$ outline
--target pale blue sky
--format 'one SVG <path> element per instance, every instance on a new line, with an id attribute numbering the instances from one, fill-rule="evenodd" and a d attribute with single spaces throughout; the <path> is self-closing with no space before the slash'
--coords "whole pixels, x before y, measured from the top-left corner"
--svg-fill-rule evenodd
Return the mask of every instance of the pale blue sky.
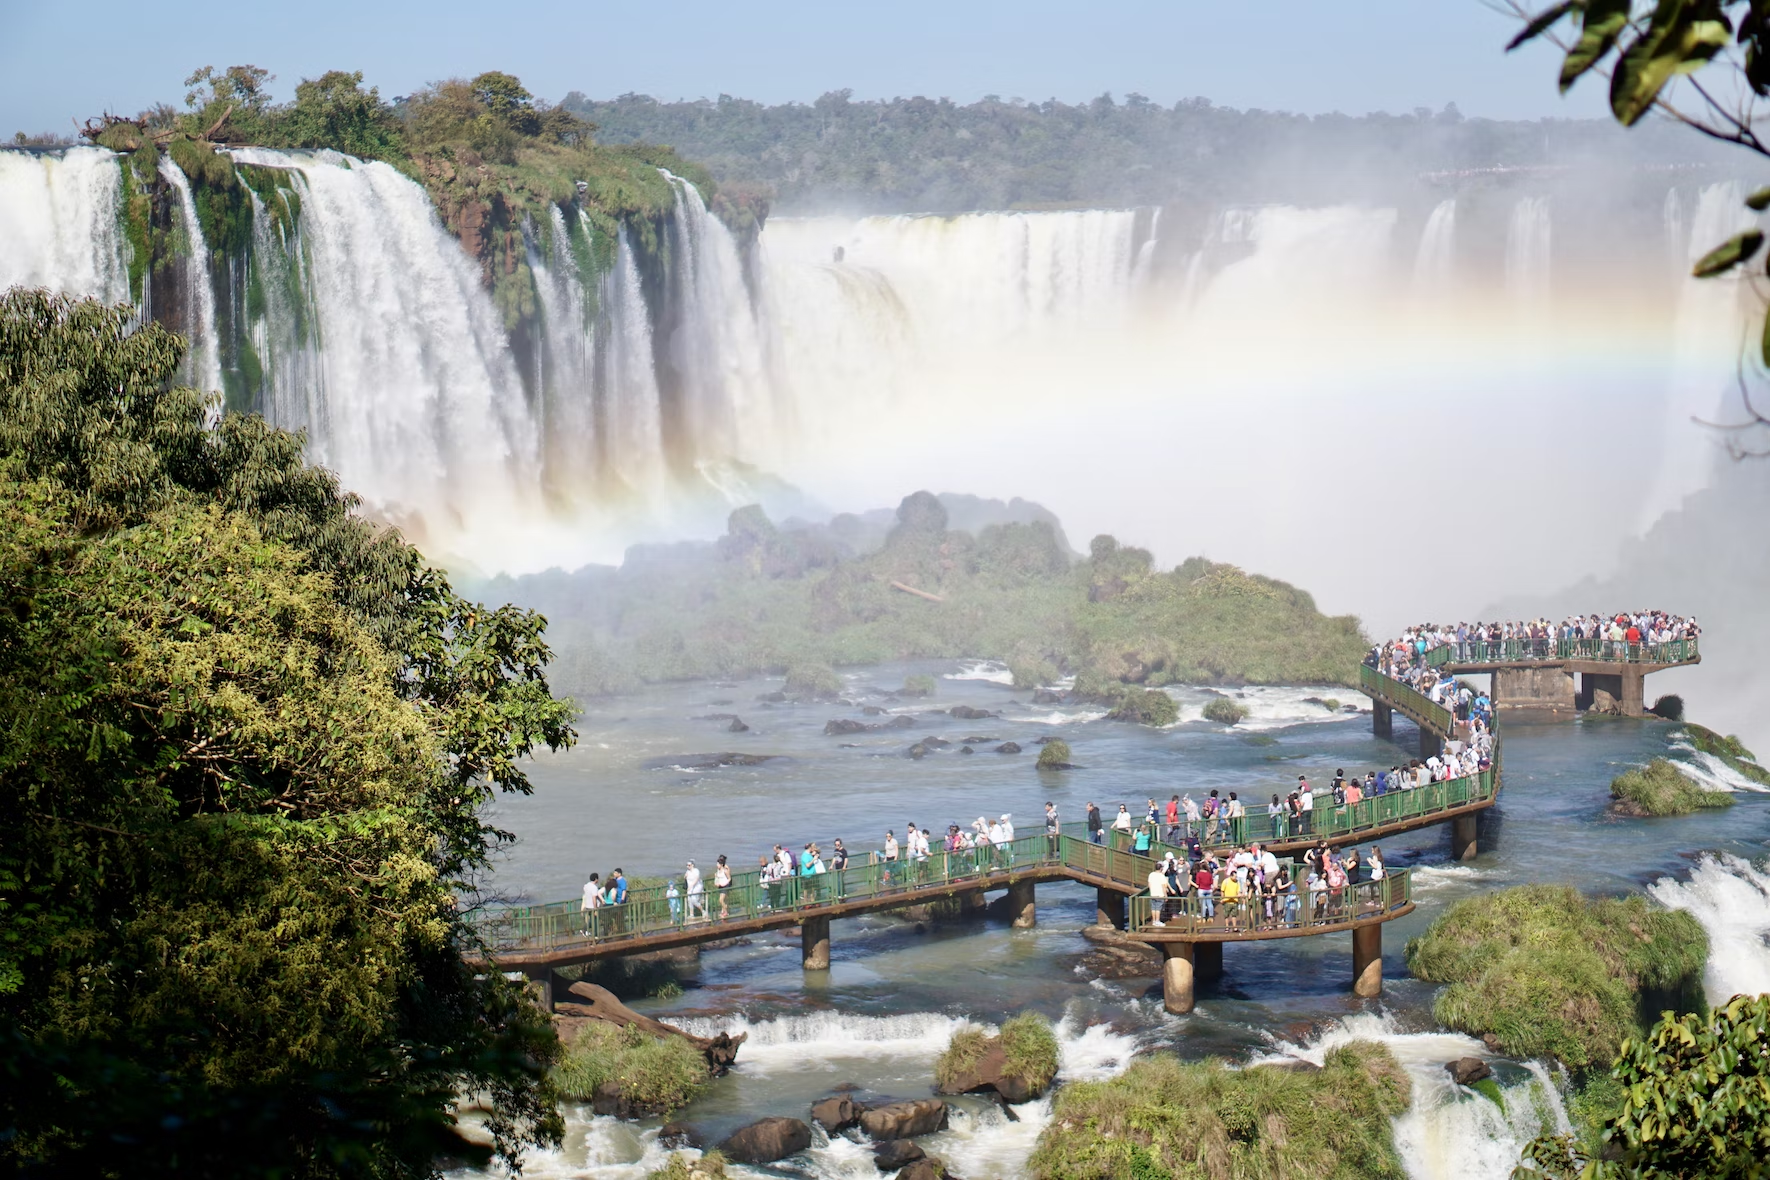
<path id="1" fill-rule="evenodd" d="M 0 130 L 69 131 L 72 119 L 107 110 L 131 113 L 157 99 L 178 101 L 183 77 L 198 65 L 258 64 L 277 74 L 276 94 L 286 98 L 296 81 L 331 68 L 359 69 L 388 96 L 410 92 L 428 81 L 495 68 L 517 73 L 535 93 L 555 100 L 574 88 L 599 98 L 633 90 L 667 98 L 733 95 L 773 102 L 811 99 L 844 86 L 861 98 L 921 94 L 967 102 L 987 94 L 1067 101 L 1137 91 L 1163 103 L 1199 94 L 1223 105 L 1308 112 L 1436 109 L 1454 100 L 1465 114 L 1510 118 L 1602 114 L 1599 88 L 1564 101 L 1555 92 L 1551 51 L 1501 52 L 1512 26 L 1478 0 L 1096 0 L 1091 4 L 987 0 L 819 0 L 574 0 L 388 2 L 335 0 L 272 4 L 186 0 L 170 7 L 100 0 L 84 3 L 0 0 Z"/>

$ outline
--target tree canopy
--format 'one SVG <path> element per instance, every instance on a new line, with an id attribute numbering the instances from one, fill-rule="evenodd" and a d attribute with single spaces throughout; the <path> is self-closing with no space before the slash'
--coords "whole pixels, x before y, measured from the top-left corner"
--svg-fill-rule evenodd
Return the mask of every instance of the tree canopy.
<path id="1" fill-rule="evenodd" d="M 331 475 L 301 460 L 302 439 L 232 414 L 212 423 L 206 396 L 170 385 L 185 344 L 156 325 L 134 326 L 131 311 L 23 290 L 0 295 L 0 606 L 0 893 L 0 1161 L 29 1175 L 427 1176 L 440 1154 L 481 1155 L 452 1131 L 458 1095 L 482 1094 L 501 1153 L 557 1138 L 560 1124 L 543 1076 L 558 1047 L 538 1010 L 498 974 L 476 977 L 471 913 L 491 850 L 505 837 L 478 817 L 496 790 L 529 791 L 519 760 L 537 747 L 570 744 L 572 704 L 551 697 L 540 616 L 467 603 L 396 534 L 365 521 Z"/>

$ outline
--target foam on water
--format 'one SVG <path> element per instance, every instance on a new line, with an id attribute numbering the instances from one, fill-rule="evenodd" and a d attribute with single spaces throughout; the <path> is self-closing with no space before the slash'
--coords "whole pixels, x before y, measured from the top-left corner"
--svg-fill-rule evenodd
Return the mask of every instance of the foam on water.
<path id="1" fill-rule="evenodd" d="M 1248 716 L 1236 726 L 1238 730 L 1257 731 L 1275 729 L 1300 724 L 1337 721 L 1352 716 L 1337 709 L 1331 710 L 1315 702 L 1334 699 L 1342 706 L 1349 704 L 1362 706 L 1364 700 L 1355 690 L 1342 686 L 1248 686 L 1228 693 L 1230 698 L 1247 709 Z M 1181 706 L 1181 721 L 1202 721 L 1204 708 L 1219 690 L 1187 687 L 1169 691 Z"/>
<path id="2" fill-rule="evenodd" d="M 964 1018 L 935 1013 L 911 1013 L 889 1016 L 866 1016 L 828 1010 L 753 1022 L 742 1014 L 726 1018 L 693 1018 L 679 1022 L 682 1028 L 697 1035 L 712 1036 L 722 1031 L 747 1034 L 735 1071 L 740 1074 L 766 1074 L 780 1069 L 803 1070 L 807 1060 L 926 1056 L 930 1060 L 944 1050 L 954 1032 L 970 1023 Z"/>
<path id="3" fill-rule="evenodd" d="M 942 679 L 958 681 L 983 681 L 1008 686 L 1013 685 L 1013 675 L 1007 664 L 993 660 L 965 660 L 960 662 L 959 669 L 955 672 L 943 674 Z"/>
<path id="4" fill-rule="evenodd" d="M 1490 882 L 1509 880 L 1510 874 L 1497 869 L 1457 864 L 1453 865 L 1427 865 L 1415 866 L 1412 871 L 1412 889 L 1416 893 L 1457 888 L 1468 889 Z"/>
<path id="5" fill-rule="evenodd" d="M 1453 1082 L 1443 1065 L 1463 1056 L 1495 1060 L 1482 1042 L 1462 1034 L 1435 1032 L 1402 1032 L 1389 1014 L 1360 1013 L 1335 1022 L 1316 1039 L 1301 1045 L 1278 1041 L 1274 1052 L 1255 1059 L 1254 1064 L 1299 1058 L 1320 1065 L 1330 1050 L 1355 1041 L 1375 1041 L 1387 1046 L 1411 1077 L 1413 1102 L 1406 1113 L 1394 1120 L 1394 1143 L 1410 1176 L 1418 1180 L 1506 1180 L 1521 1157 L 1523 1147 L 1547 1127 L 1560 1132 L 1571 1129 L 1561 1098 L 1548 1073 L 1538 1063 L 1525 1063 L 1523 1078 L 1502 1087 L 1505 1110 Z"/>
<path id="6" fill-rule="evenodd" d="M 1649 894 L 1669 908 L 1687 911 L 1705 926 L 1711 945 L 1704 983 L 1708 1002 L 1720 1005 L 1734 995 L 1770 992 L 1770 889 L 1770 874 L 1735 855 L 1703 855 L 1686 882 L 1666 876 L 1648 888 Z"/>
<path id="7" fill-rule="evenodd" d="M 1672 743 L 1672 763 L 1687 777 L 1706 789 L 1733 792 L 1770 793 L 1770 788 L 1752 780 L 1721 758 L 1696 748 L 1684 740 Z"/>

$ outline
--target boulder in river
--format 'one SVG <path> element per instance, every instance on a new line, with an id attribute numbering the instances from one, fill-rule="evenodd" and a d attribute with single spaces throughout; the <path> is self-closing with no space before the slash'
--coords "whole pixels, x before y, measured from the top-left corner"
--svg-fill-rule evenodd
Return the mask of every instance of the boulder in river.
<path id="1" fill-rule="evenodd" d="M 874 1144 L 874 1165 L 882 1173 L 894 1172 L 926 1157 L 925 1151 L 911 1139 L 896 1139 Z"/>
<path id="2" fill-rule="evenodd" d="M 769 1116 L 739 1129 L 718 1146 L 721 1153 L 735 1162 L 747 1164 L 769 1164 L 808 1149 L 812 1141 L 811 1128 L 802 1120 L 779 1116 Z"/>
<path id="3" fill-rule="evenodd" d="M 703 1142 L 698 1133 L 688 1124 L 677 1122 L 663 1124 L 659 1131 L 658 1142 L 661 1147 L 672 1150 L 677 1150 L 686 1148 L 701 1149 Z"/>
<path id="4" fill-rule="evenodd" d="M 1480 1058 L 1472 1057 L 1462 1057 L 1446 1064 L 1445 1068 L 1459 1086 L 1471 1086 L 1492 1076 L 1492 1071 L 1488 1064 Z"/>
<path id="5" fill-rule="evenodd" d="M 861 1109 L 847 1094 L 836 1094 L 818 1101 L 810 1107 L 811 1120 L 821 1125 L 832 1136 L 859 1124 Z"/>
<path id="6" fill-rule="evenodd" d="M 863 1131 L 875 1141 L 916 1137 L 944 1129 L 948 1121 L 947 1103 L 938 1099 L 918 1099 L 892 1103 L 867 1109 L 861 1115 L 860 1124 Z"/>
<path id="7" fill-rule="evenodd" d="M 867 732 L 875 727 L 856 720 L 843 718 L 844 719 L 833 719 L 827 722 L 822 732 L 827 736 L 847 735 Z"/>
<path id="8" fill-rule="evenodd" d="M 988 719 L 997 715 L 990 711 L 963 705 L 953 706 L 948 712 L 950 716 L 960 719 Z"/>
<path id="9" fill-rule="evenodd" d="M 727 1073 L 748 1033 L 735 1036 L 722 1032 L 711 1038 L 696 1036 L 673 1026 L 634 1012 L 605 988 L 583 981 L 572 983 L 568 990 L 579 1002 L 556 1003 L 555 1021 L 562 1040 L 571 1041 L 585 1022 L 594 1020 L 622 1027 L 634 1025 L 655 1036 L 676 1036 L 690 1041 L 703 1053 L 711 1075 L 717 1077 Z"/>
<path id="10" fill-rule="evenodd" d="M 890 729 L 905 729 L 915 727 L 916 723 L 915 718 L 906 714 L 901 714 L 893 717 L 890 721 L 885 723 L 884 727 Z"/>
<path id="11" fill-rule="evenodd" d="M 971 755 L 975 753 L 974 748 L 970 745 L 963 745 L 958 752 L 962 755 Z"/>
<path id="12" fill-rule="evenodd" d="M 910 1163 L 897 1173 L 897 1180 L 961 1180 L 947 1168 L 938 1156 L 926 1156 Z"/>
<path id="13" fill-rule="evenodd" d="M 728 727 L 727 732 L 736 733 L 746 732 L 751 728 L 737 717 L 733 717 Z"/>
<path id="14" fill-rule="evenodd" d="M 995 752 L 1003 754 L 1017 754 L 1022 752 L 1021 745 L 1012 741 L 1008 741 L 1003 743 L 997 747 Z"/>
<path id="15" fill-rule="evenodd" d="M 926 756 L 929 752 L 928 748 L 922 743 L 916 743 L 908 748 L 906 755 L 912 759 L 920 759 Z"/>
<path id="16" fill-rule="evenodd" d="M 758 766 L 784 756 L 733 752 L 664 755 L 644 760 L 642 766 L 647 769 L 709 770 L 727 766 Z"/>
<path id="17" fill-rule="evenodd" d="M 1037 689 L 1032 696 L 1032 703 L 1036 705 L 1057 705 L 1063 702 L 1062 695 L 1054 691 L 1046 689 Z"/>

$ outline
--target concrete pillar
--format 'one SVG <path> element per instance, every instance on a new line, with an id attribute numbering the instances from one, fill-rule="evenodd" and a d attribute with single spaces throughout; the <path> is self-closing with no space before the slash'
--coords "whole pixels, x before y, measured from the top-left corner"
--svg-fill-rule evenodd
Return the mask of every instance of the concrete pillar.
<path id="1" fill-rule="evenodd" d="M 830 917 L 808 917 L 802 924 L 802 966 L 806 971 L 826 971 L 830 965 Z"/>
<path id="2" fill-rule="evenodd" d="M 1036 924 L 1035 885 L 1030 881 L 1022 881 L 1010 884 L 1007 895 L 1008 909 L 1013 927 L 1020 929 L 1033 928 Z"/>
<path id="3" fill-rule="evenodd" d="M 1194 962 L 1195 944 L 1188 942 L 1165 942 L 1160 945 L 1163 953 L 1163 994 L 1165 1011 L 1174 1014 L 1187 1014 L 1194 1008 Z"/>
<path id="4" fill-rule="evenodd" d="M 1507 708 L 1523 707 L 1573 710 L 1576 706 L 1577 696 L 1575 676 L 1564 664 L 1551 664 L 1537 666 L 1495 669 L 1492 678 L 1493 701 L 1496 707 Z"/>
<path id="5" fill-rule="evenodd" d="M 962 912 L 966 914 L 982 914 L 987 908 L 987 898 L 984 890 L 978 889 L 960 894 L 960 903 Z"/>
<path id="6" fill-rule="evenodd" d="M 1353 953 L 1354 993 L 1361 998 L 1374 998 L 1381 995 L 1382 983 L 1381 924 L 1373 922 L 1367 925 L 1355 927 L 1353 931 Z"/>
<path id="7" fill-rule="evenodd" d="M 1375 736 L 1386 738 L 1391 737 L 1393 731 L 1392 710 L 1390 706 L 1380 701 L 1373 701 L 1372 716 L 1372 731 Z"/>
<path id="8" fill-rule="evenodd" d="M 1196 943 L 1194 957 L 1197 978 L 1202 982 L 1214 981 L 1221 978 L 1223 970 L 1223 943 L 1216 941 Z"/>
<path id="9" fill-rule="evenodd" d="M 1451 831 L 1453 859 L 1460 861 L 1474 859 L 1478 853 L 1477 841 L 1478 815 L 1471 813 L 1453 818 Z"/>
<path id="10" fill-rule="evenodd" d="M 1644 694 L 1644 683 L 1645 673 L 1641 668 L 1624 666 L 1621 675 L 1621 684 L 1622 692 L 1619 702 L 1623 715 L 1629 717 L 1645 717 Z"/>
<path id="11" fill-rule="evenodd" d="M 553 1013 L 556 990 L 554 984 L 554 973 L 550 966 L 525 970 L 525 985 L 542 1010 L 549 1013 Z M 563 993 L 564 988 L 557 990 Z"/>
<path id="12" fill-rule="evenodd" d="M 1104 887 L 1097 887 L 1097 914 L 1096 925 L 1109 925 L 1122 930 L 1126 928 L 1126 908 L 1124 895 Z"/>

